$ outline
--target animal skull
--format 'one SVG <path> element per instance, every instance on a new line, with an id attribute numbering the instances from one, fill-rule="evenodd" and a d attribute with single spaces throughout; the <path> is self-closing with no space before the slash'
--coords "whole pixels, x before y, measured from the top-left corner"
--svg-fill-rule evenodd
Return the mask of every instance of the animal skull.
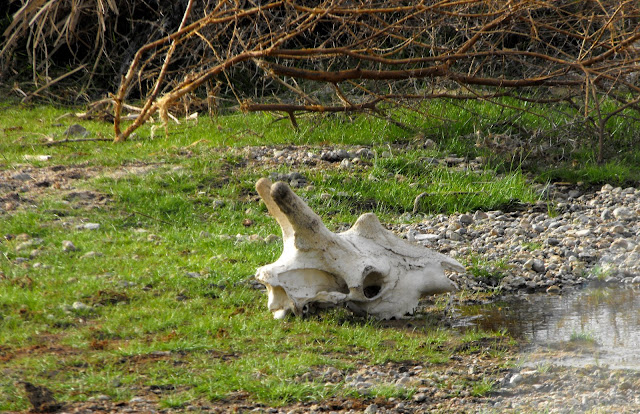
<path id="1" fill-rule="evenodd" d="M 318 215 L 283 182 L 272 184 L 270 180 L 263 178 L 256 183 L 257 191 L 282 229 L 284 246 L 283 253 L 277 261 L 257 269 L 256 279 L 266 286 L 268 294 L 268 307 L 276 319 L 284 318 L 289 312 L 299 316 L 313 307 L 329 307 L 344 304 L 357 314 L 368 314 L 381 319 L 401 318 L 415 310 L 422 295 L 454 291 L 457 286 L 445 276 L 444 269 L 464 272 L 464 267 L 454 259 L 401 239 L 383 227 L 373 213 L 362 214 L 350 230 L 336 234 L 327 229 Z"/>

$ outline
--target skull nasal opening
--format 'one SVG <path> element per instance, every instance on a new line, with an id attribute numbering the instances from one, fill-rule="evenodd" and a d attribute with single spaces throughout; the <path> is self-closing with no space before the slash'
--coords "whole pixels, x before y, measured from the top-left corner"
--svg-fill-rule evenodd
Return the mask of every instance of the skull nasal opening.
<path id="1" fill-rule="evenodd" d="M 379 295 L 383 287 L 384 279 L 384 275 L 378 272 L 374 271 L 366 275 L 363 281 L 363 293 L 365 297 L 370 299 L 375 297 Z"/>

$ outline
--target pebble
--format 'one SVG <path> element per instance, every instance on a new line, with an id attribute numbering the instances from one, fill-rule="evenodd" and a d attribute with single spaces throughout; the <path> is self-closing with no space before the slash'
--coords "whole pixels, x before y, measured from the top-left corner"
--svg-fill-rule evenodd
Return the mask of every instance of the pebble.
<path id="1" fill-rule="evenodd" d="M 276 243 L 281 241 L 281 238 L 278 236 L 273 234 L 269 234 L 268 236 L 264 238 L 264 242 L 268 244 Z"/>
<path id="2" fill-rule="evenodd" d="M 90 133 L 87 129 L 82 126 L 78 124 L 71 124 L 63 133 L 63 135 L 73 137 L 86 137 L 90 135 Z"/>
<path id="3" fill-rule="evenodd" d="M 90 306 L 78 301 L 76 301 L 71 306 L 73 310 L 80 311 L 85 311 L 93 309 Z"/>
<path id="4" fill-rule="evenodd" d="M 614 217 L 618 220 L 630 220 L 637 217 L 637 216 L 634 211 L 633 212 L 630 208 L 624 207 L 619 207 L 615 209 L 614 209 L 612 213 Z"/>
<path id="5" fill-rule="evenodd" d="M 81 259 L 85 259 L 104 256 L 104 254 L 100 252 L 93 251 L 89 251 L 80 257 Z"/>
<path id="6" fill-rule="evenodd" d="M 534 205 L 525 211 L 505 212 L 500 211 L 476 212 L 472 215 L 464 214 L 425 216 L 421 222 L 392 225 L 392 230 L 413 242 L 425 245 L 434 250 L 454 256 L 464 264 L 466 257 L 475 256 L 480 263 L 487 263 L 486 268 L 490 273 L 502 273 L 503 277 L 496 282 L 505 293 L 522 290 L 547 292 L 555 294 L 567 288 L 586 283 L 599 277 L 598 270 L 606 263 L 608 271 L 613 277 L 609 281 L 617 284 L 623 279 L 615 275 L 630 275 L 635 276 L 640 274 L 640 257 L 630 256 L 634 252 L 640 252 L 640 220 L 630 220 L 640 208 L 640 197 L 627 197 L 640 191 L 635 189 L 621 190 L 604 188 L 599 192 L 583 194 L 569 201 L 558 203 L 560 215 L 550 216 L 546 205 Z M 494 289 L 496 283 L 475 277 L 470 272 L 450 276 L 460 287 L 473 290 Z M 490 267 L 499 260 L 500 268 Z M 634 283 L 628 277 L 624 283 Z"/>
<path id="7" fill-rule="evenodd" d="M 376 404 L 371 404 L 364 410 L 364 414 L 376 414 L 378 411 L 378 405 Z"/>
<path id="8" fill-rule="evenodd" d="M 77 251 L 78 249 L 72 242 L 68 240 L 64 240 L 63 242 L 62 240 L 62 249 L 64 252 L 68 252 Z"/>

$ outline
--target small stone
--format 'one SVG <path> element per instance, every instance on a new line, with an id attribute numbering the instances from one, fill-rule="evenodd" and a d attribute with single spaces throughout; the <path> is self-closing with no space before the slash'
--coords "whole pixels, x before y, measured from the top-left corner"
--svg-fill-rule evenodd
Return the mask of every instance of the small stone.
<path id="1" fill-rule="evenodd" d="M 445 234 L 446 238 L 453 241 L 461 241 L 463 240 L 463 236 L 456 232 L 455 231 L 447 230 Z"/>
<path id="2" fill-rule="evenodd" d="M 211 233 L 210 233 L 206 231 L 201 231 L 199 234 L 199 238 L 203 238 L 202 239 L 211 237 Z"/>
<path id="3" fill-rule="evenodd" d="M 49 155 L 24 155 L 24 159 L 28 161 L 48 161 L 53 156 Z"/>
<path id="4" fill-rule="evenodd" d="M 353 166 L 350 160 L 345 158 L 340 163 L 340 168 L 345 169 L 351 169 Z"/>
<path id="5" fill-rule="evenodd" d="M 560 244 L 560 240 L 556 238 L 548 238 L 546 242 L 549 246 L 558 246 Z"/>
<path id="6" fill-rule="evenodd" d="M 403 386 L 405 386 L 411 383 L 411 378 L 407 376 L 399 378 L 396 382 L 396 385 Z"/>
<path id="7" fill-rule="evenodd" d="M 590 229 L 583 229 L 575 232 L 576 237 L 585 237 L 591 235 L 592 233 Z"/>
<path id="8" fill-rule="evenodd" d="M 373 159 L 375 155 L 370 149 L 366 148 L 362 148 L 357 150 L 355 154 L 358 158 L 366 160 L 371 159 Z"/>
<path id="9" fill-rule="evenodd" d="M 613 186 L 610 184 L 606 184 L 602 186 L 601 191 L 602 192 L 604 193 L 609 192 L 613 190 Z"/>
<path id="10" fill-rule="evenodd" d="M 612 242 L 610 246 L 610 250 L 623 250 L 625 251 L 630 250 L 629 247 L 629 243 L 627 240 L 623 239 L 618 239 L 613 242 Z"/>
<path id="11" fill-rule="evenodd" d="M 110 401 L 111 399 L 112 398 L 106 395 L 98 395 L 96 396 L 91 397 L 87 400 L 92 401 Z"/>
<path id="12" fill-rule="evenodd" d="M 523 376 L 518 373 L 516 373 L 510 378 L 509 383 L 512 386 L 514 386 L 518 384 L 523 381 Z"/>
<path id="13" fill-rule="evenodd" d="M 483 220 L 488 218 L 488 214 L 482 211 L 478 210 L 474 213 L 473 217 L 474 221 L 478 221 Z"/>
<path id="14" fill-rule="evenodd" d="M 64 240 L 63 242 L 62 240 L 62 250 L 66 252 L 68 252 L 77 251 L 78 249 L 72 242 L 68 240 Z"/>
<path id="15" fill-rule="evenodd" d="M 640 284 L 640 276 L 637 276 L 632 279 L 631 283 L 636 284 Z"/>
<path id="16" fill-rule="evenodd" d="M 462 214 L 459 218 L 459 222 L 463 225 L 467 226 L 473 223 L 474 220 L 472 216 L 468 214 Z"/>
<path id="17" fill-rule="evenodd" d="M 248 240 L 254 242 L 264 241 L 264 239 L 258 234 L 252 234 L 248 236 Z"/>
<path id="18" fill-rule="evenodd" d="M 87 230 L 96 230 L 100 228 L 100 224 L 98 223 L 87 223 L 83 225 L 83 228 Z"/>
<path id="19" fill-rule="evenodd" d="M 414 240 L 417 241 L 425 241 L 434 242 L 440 239 L 441 238 L 439 235 L 435 234 L 415 234 L 414 236 Z"/>
<path id="20" fill-rule="evenodd" d="M 15 180 L 22 181 L 28 181 L 33 179 L 33 177 L 27 173 L 20 173 L 13 175 L 11 178 Z"/>
<path id="21" fill-rule="evenodd" d="M 85 259 L 104 256 L 103 253 L 94 251 L 90 251 L 81 256 L 81 259 Z"/>
<path id="22" fill-rule="evenodd" d="M 547 288 L 546 291 L 549 294 L 559 294 L 561 290 L 560 289 L 557 285 L 552 285 Z"/>
<path id="23" fill-rule="evenodd" d="M 91 307 L 81 302 L 77 301 L 72 304 L 72 309 L 78 311 L 84 311 L 91 310 Z"/>
<path id="24" fill-rule="evenodd" d="M 82 126 L 78 124 L 73 124 L 67 128 L 63 133 L 63 135 L 68 136 L 87 137 L 90 133 L 89 131 Z"/>
<path id="25" fill-rule="evenodd" d="M 620 234 L 625 232 L 625 227 L 621 225 L 616 225 L 611 228 L 611 232 L 615 233 Z"/>
<path id="26" fill-rule="evenodd" d="M 600 216 L 602 220 L 609 220 L 613 218 L 612 209 L 610 208 L 605 208 L 602 212 Z"/>
<path id="27" fill-rule="evenodd" d="M 282 239 L 278 236 L 273 234 L 269 234 L 264 240 L 265 243 L 270 244 L 275 243 L 280 241 Z"/>
<path id="28" fill-rule="evenodd" d="M 618 220 L 628 220 L 633 219 L 636 215 L 634 211 L 626 207 L 619 207 L 613 210 L 613 216 Z"/>
<path id="29" fill-rule="evenodd" d="M 15 248 L 16 252 L 17 252 L 28 249 L 29 248 L 33 246 L 34 244 L 32 240 L 30 240 L 18 244 Z"/>
<path id="30" fill-rule="evenodd" d="M 254 221 L 250 219 L 245 219 L 242 221 L 242 225 L 245 227 L 249 227 L 253 225 L 254 223 Z"/>
<path id="31" fill-rule="evenodd" d="M 424 402 L 427 398 L 427 394 L 425 393 L 417 393 L 413 396 L 412 400 L 419 403 Z"/>
<path id="32" fill-rule="evenodd" d="M 212 206 L 214 210 L 219 209 L 225 206 L 226 203 L 222 200 L 214 200 L 212 204 Z"/>
<path id="33" fill-rule="evenodd" d="M 431 139 L 427 138 L 424 142 L 423 144 L 423 148 L 428 149 L 433 149 L 437 147 L 437 146 L 436 142 Z"/>
<path id="34" fill-rule="evenodd" d="M 364 414 L 375 414 L 378 412 L 378 408 L 377 404 L 371 404 L 364 410 Z"/>
<path id="35" fill-rule="evenodd" d="M 543 225 L 536 223 L 537 224 L 533 224 L 531 228 L 533 228 L 531 229 L 537 233 L 541 233 L 545 231 L 545 227 Z"/>

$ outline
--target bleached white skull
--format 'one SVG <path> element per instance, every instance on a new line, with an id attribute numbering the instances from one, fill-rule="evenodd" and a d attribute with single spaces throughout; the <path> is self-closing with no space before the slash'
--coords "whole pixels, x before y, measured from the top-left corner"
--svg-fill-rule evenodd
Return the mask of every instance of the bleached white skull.
<path id="1" fill-rule="evenodd" d="M 296 315 L 304 314 L 310 307 L 329 307 L 344 304 L 357 314 L 367 314 L 381 319 L 400 318 L 413 313 L 422 295 L 454 291 L 457 286 L 445 276 L 444 269 L 464 272 L 464 267 L 454 259 L 401 239 L 383 227 L 373 213 L 362 214 L 349 231 L 336 234 L 327 229 L 318 215 L 283 182 L 272 184 L 270 180 L 263 178 L 256 183 L 256 188 L 270 212 L 282 228 L 284 248 L 281 257 L 275 262 L 257 269 L 256 279 L 266 286 L 268 293 L 268 307 L 276 319 L 284 318 L 290 311 Z"/>

